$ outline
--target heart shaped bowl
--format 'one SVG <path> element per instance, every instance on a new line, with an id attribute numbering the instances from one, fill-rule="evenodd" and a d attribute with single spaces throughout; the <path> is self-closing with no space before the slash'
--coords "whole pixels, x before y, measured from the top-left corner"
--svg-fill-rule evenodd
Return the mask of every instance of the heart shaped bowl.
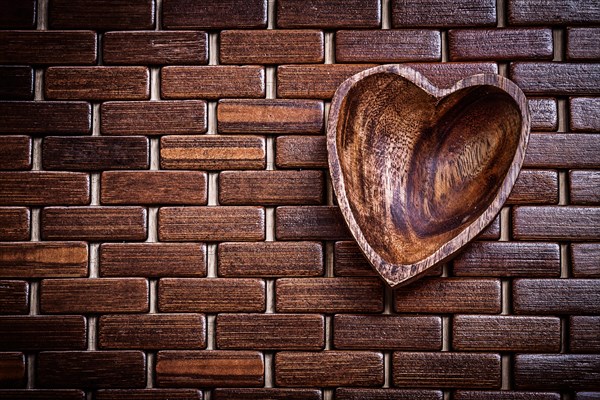
<path id="1" fill-rule="evenodd" d="M 328 159 L 333 185 L 341 211 L 352 234 L 368 260 L 390 286 L 394 287 L 417 278 L 429 268 L 445 261 L 478 235 L 497 215 L 510 193 L 521 168 L 529 136 L 530 120 L 526 97 L 514 83 L 498 75 L 486 74 L 470 76 L 445 89 L 437 88 L 418 72 L 402 65 L 383 65 L 360 72 L 343 82 L 337 90 L 332 101 L 327 130 Z"/>

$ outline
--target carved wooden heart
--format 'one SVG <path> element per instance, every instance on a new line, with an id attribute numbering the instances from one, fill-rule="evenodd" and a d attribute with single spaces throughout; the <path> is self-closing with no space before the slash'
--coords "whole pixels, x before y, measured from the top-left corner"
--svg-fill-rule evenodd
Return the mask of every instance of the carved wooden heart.
<path id="1" fill-rule="evenodd" d="M 431 267 L 446 260 L 481 232 L 495 217 L 508 197 L 521 168 L 529 136 L 530 120 L 525 96 L 514 83 L 498 75 L 477 75 L 461 80 L 449 89 L 437 88 L 415 70 L 399 65 L 384 65 L 360 72 L 347 80 L 338 88 L 332 101 L 327 134 L 329 165 L 338 203 L 351 232 L 369 261 L 384 279 L 393 287 L 413 279 Z"/>

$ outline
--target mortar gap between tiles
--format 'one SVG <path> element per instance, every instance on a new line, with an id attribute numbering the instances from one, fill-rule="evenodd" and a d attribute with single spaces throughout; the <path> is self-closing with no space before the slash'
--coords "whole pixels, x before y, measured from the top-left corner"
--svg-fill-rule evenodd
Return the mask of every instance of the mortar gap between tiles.
<path id="1" fill-rule="evenodd" d="M 265 241 L 275 241 L 275 207 L 265 207 L 265 223 L 266 227 L 265 234 Z"/>
<path id="2" fill-rule="evenodd" d="M 213 243 L 209 243 L 207 246 L 207 273 L 206 278 L 217 278 L 217 244 Z"/>
<path id="3" fill-rule="evenodd" d="M 150 70 L 150 100 L 153 101 L 160 100 L 160 68 L 156 67 L 152 67 Z"/>
<path id="4" fill-rule="evenodd" d="M 510 228 L 511 230 L 510 221 L 510 207 L 503 207 L 500 212 L 500 237 L 499 241 L 510 241 Z"/>
<path id="5" fill-rule="evenodd" d="M 157 31 L 161 30 L 162 26 L 162 0 L 155 0 L 155 5 L 156 3 L 155 10 L 155 30 Z"/>
<path id="6" fill-rule="evenodd" d="M 442 316 L 442 350 L 440 351 L 450 351 L 451 346 L 450 327 L 450 317 L 448 316 Z"/>
<path id="7" fill-rule="evenodd" d="M 497 65 L 498 71 L 498 75 L 505 77 L 508 77 L 508 68 L 509 64 L 505 62 L 498 62 Z"/>
<path id="8" fill-rule="evenodd" d="M 218 33 L 210 33 L 208 34 L 209 44 L 209 65 L 218 65 L 219 63 L 219 40 Z"/>
<path id="9" fill-rule="evenodd" d="M 511 283 L 509 279 L 501 279 L 501 315 L 509 315 L 511 311 Z"/>
<path id="10" fill-rule="evenodd" d="M 99 274 L 99 267 L 98 263 L 99 257 L 98 258 L 99 250 L 99 243 L 89 243 L 89 278 L 98 278 Z"/>
<path id="11" fill-rule="evenodd" d="M 569 345 L 568 341 L 569 335 L 569 321 L 568 317 L 561 317 L 560 320 L 560 330 L 561 334 L 560 353 L 567 353 Z"/>
<path id="12" fill-rule="evenodd" d="M 564 28 L 555 28 L 552 30 L 553 34 L 553 48 L 554 52 L 553 57 L 553 61 L 565 61 L 566 55 L 565 36 L 566 32 Z"/>
<path id="13" fill-rule="evenodd" d="M 561 270 L 560 277 L 563 278 L 569 278 L 571 274 L 570 275 L 569 253 L 569 244 L 565 243 L 560 243 L 560 272 Z"/>
<path id="14" fill-rule="evenodd" d="M 441 36 L 441 62 L 448 62 L 449 60 L 449 51 L 448 36 L 447 31 L 443 30 L 440 32 Z"/>
<path id="15" fill-rule="evenodd" d="M 267 388 L 272 388 L 273 386 L 273 353 L 271 352 L 264 352 L 264 387 Z"/>
<path id="16" fill-rule="evenodd" d="M 34 354 L 27 354 L 26 359 L 26 375 L 27 380 L 26 387 L 28 389 L 33 389 L 35 386 L 35 365 L 36 355 Z"/>
<path id="17" fill-rule="evenodd" d="M 37 207 L 31 207 L 31 241 L 41 241 L 41 208 Z"/>
<path id="18" fill-rule="evenodd" d="M 384 381 L 383 388 L 390 388 L 392 379 L 391 369 L 391 356 L 392 352 L 387 351 L 383 353 L 384 361 Z"/>
<path id="19" fill-rule="evenodd" d="M 96 316 L 89 316 L 88 319 L 88 337 L 87 350 L 89 351 L 93 351 L 97 350 L 97 323 L 98 317 Z"/>
<path id="20" fill-rule="evenodd" d="M 267 29 L 274 29 L 276 24 L 276 10 L 275 1 L 277 0 L 268 0 L 267 5 Z"/>
<path id="21" fill-rule="evenodd" d="M 158 311 L 158 298 L 157 294 L 158 290 L 158 280 L 156 279 L 150 279 L 149 284 L 149 313 L 152 314 L 156 314 Z"/>
<path id="22" fill-rule="evenodd" d="M 393 292 L 392 288 L 385 284 L 384 289 L 384 310 L 383 314 L 388 315 L 392 314 L 393 304 Z"/>
<path id="23" fill-rule="evenodd" d="M 330 315 L 325 315 L 325 346 L 324 350 L 331 350 L 332 348 L 332 316 Z"/>
<path id="24" fill-rule="evenodd" d="M 391 9 L 391 1 L 389 0 L 382 0 L 381 3 L 381 25 L 382 29 L 391 29 L 392 21 L 392 17 L 391 19 L 392 14 Z"/>
<path id="25" fill-rule="evenodd" d="M 506 7 L 505 0 L 496 0 L 497 20 L 497 27 L 500 28 L 506 27 L 507 23 L 506 14 Z"/>
<path id="26" fill-rule="evenodd" d="M 156 354 L 151 352 L 147 352 L 146 355 L 146 367 L 147 365 L 146 378 L 147 382 L 146 383 L 146 388 L 153 388 L 154 386 L 155 375 L 154 372 L 155 366 Z"/>
<path id="27" fill-rule="evenodd" d="M 324 32 L 324 64 L 335 64 L 335 41 L 334 37 L 335 33 L 333 32 Z"/>
<path id="28" fill-rule="evenodd" d="M 501 390 L 511 390 L 511 384 L 512 378 L 511 374 L 512 370 L 512 359 L 511 355 L 507 354 L 501 354 Z"/>
<path id="29" fill-rule="evenodd" d="M 206 316 L 207 328 L 207 343 L 206 350 L 215 350 L 216 346 L 216 326 L 215 322 L 216 318 L 216 315 L 212 314 L 210 314 Z"/>
<path id="30" fill-rule="evenodd" d="M 275 289 L 274 291 L 275 280 L 273 279 L 266 279 L 266 312 L 267 314 L 271 314 L 275 312 Z"/>

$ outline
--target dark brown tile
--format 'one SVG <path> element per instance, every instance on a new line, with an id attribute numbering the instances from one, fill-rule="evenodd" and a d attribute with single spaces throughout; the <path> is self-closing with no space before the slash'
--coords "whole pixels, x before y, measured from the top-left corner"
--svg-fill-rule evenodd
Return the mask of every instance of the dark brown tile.
<path id="1" fill-rule="evenodd" d="M 88 250 L 86 242 L 11 242 L 7 243 L 0 243 L 0 276 L 14 278 L 33 278 L 66 277 L 86 277 L 88 272 Z"/>
<path id="2" fill-rule="evenodd" d="M 31 168 L 32 164 L 32 147 L 31 138 L 27 136 L 0 136 L 0 170 L 26 170 Z"/>
<path id="3" fill-rule="evenodd" d="M 597 45 L 600 40 L 600 28 L 567 28 L 567 33 L 566 56 L 568 60 L 596 60 L 600 58 L 600 50 Z"/>
<path id="4" fill-rule="evenodd" d="M 218 244 L 218 275 L 224 277 L 271 277 L 294 276 L 321 276 L 324 271 L 324 254 L 322 244 L 317 242 L 254 242 L 250 243 L 236 242 Z"/>
<path id="5" fill-rule="evenodd" d="M 530 110 L 531 124 L 531 129 L 534 131 L 555 131 L 558 127 L 558 119 L 557 102 L 555 98 L 529 98 L 528 102 Z"/>
<path id="6" fill-rule="evenodd" d="M 218 388 L 213 391 L 213 399 L 218 400 L 322 400 L 322 392 L 316 389 L 300 389 L 278 388 L 266 388 L 262 389 L 236 388 L 227 389 L 223 388 Z"/>
<path id="7" fill-rule="evenodd" d="M 276 238 L 279 240 L 349 240 L 351 237 L 344 220 L 338 207 L 332 206 L 284 206 L 276 208 L 275 222 Z"/>
<path id="8" fill-rule="evenodd" d="M 551 170 L 521 170 L 506 204 L 558 204 L 559 199 L 558 188 L 558 175 L 557 171 Z"/>
<path id="9" fill-rule="evenodd" d="M 424 26 L 431 27 L 482 26 L 496 26 L 496 2 L 492 0 L 443 0 L 423 2 L 418 0 L 392 0 L 392 26 L 397 28 L 411 26 L 420 27 Z"/>
<path id="10" fill-rule="evenodd" d="M 333 387 L 338 386 L 357 386 L 361 387 L 380 386 L 384 383 L 384 365 L 383 354 L 378 352 L 356 351 L 335 351 L 330 350 L 322 352 L 280 352 L 275 354 L 274 362 L 275 366 L 275 385 L 280 386 L 296 387 L 309 386 Z"/>
<path id="11" fill-rule="evenodd" d="M 508 0 L 508 23 L 512 25 L 577 25 L 590 23 L 595 24 L 600 20 L 600 11 L 593 0 Z"/>
<path id="12" fill-rule="evenodd" d="M 590 279 L 518 279 L 513 282 L 513 308 L 515 313 L 520 314 L 596 314 L 600 312 L 600 280 Z"/>
<path id="13" fill-rule="evenodd" d="M 558 389 L 577 390 L 600 390 L 600 355 L 568 354 L 520 354 L 515 356 L 513 369 L 515 388 L 522 390 L 554 390 Z"/>
<path id="14" fill-rule="evenodd" d="M 21 400 L 54 400 L 58 399 L 63 400 L 85 400 L 86 396 L 83 391 L 74 389 L 62 389 L 64 390 L 56 389 L 9 389 L 5 390 L 0 390 L 0 399 Z"/>
<path id="15" fill-rule="evenodd" d="M 267 24 L 267 0 L 206 0 L 202 2 L 198 2 L 193 0 L 165 0 L 163 4 L 162 13 L 162 24 L 165 29 L 214 29 L 237 28 L 264 28 Z"/>
<path id="16" fill-rule="evenodd" d="M 418 71 L 434 84 L 440 87 L 451 87 L 458 81 L 473 75 L 487 73 L 494 74 L 498 74 L 498 65 L 494 62 L 446 62 L 424 63 L 419 62 L 417 63 L 406 63 L 405 65 Z"/>
<path id="17" fill-rule="evenodd" d="M 579 392 L 575 393 L 575 400 L 597 400 L 600 396 L 600 391 L 596 391 L 598 392 Z"/>
<path id="18" fill-rule="evenodd" d="M 334 246 L 334 275 L 339 276 L 376 276 L 378 275 L 363 254 L 356 242 L 352 241 L 337 241 Z"/>
<path id="19" fill-rule="evenodd" d="M 570 188 L 570 202 L 573 204 L 581 204 L 596 205 L 600 204 L 600 171 L 588 170 L 573 170 L 569 172 Z"/>
<path id="20" fill-rule="evenodd" d="M 535 168 L 596 168 L 600 163 L 600 134 L 551 133 L 543 134 L 531 134 L 529 141 L 523 166 Z"/>
<path id="21" fill-rule="evenodd" d="M 600 352 L 600 316 L 571 316 L 569 322 L 569 350 L 576 353 Z"/>
<path id="22" fill-rule="evenodd" d="M 30 29 L 36 27 L 36 12 L 37 0 L 24 0 L 20 1 L 6 0 L 0 0 L 0 29 Z"/>
<path id="23" fill-rule="evenodd" d="M 569 115 L 570 127 L 573 131 L 580 132 L 600 132 L 600 117 L 597 111 L 600 107 L 600 97 L 576 97 L 570 99 L 570 113 Z"/>
<path id="24" fill-rule="evenodd" d="M 34 73 L 32 67 L 14 66 L 0 66 L 0 100 L 29 100 L 33 99 L 34 91 Z"/>
<path id="25" fill-rule="evenodd" d="M 30 211 L 28 208 L 20 207 L 0 207 L 0 240 L 4 241 L 19 240 L 30 240 Z"/>
<path id="26" fill-rule="evenodd" d="M 540 392 L 531 392 L 506 390 L 502 391 L 465 391 L 459 390 L 454 392 L 453 399 L 456 400 L 560 400 L 562 396 L 558 393 Z"/>
<path id="27" fill-rule="evenodd" d="M 278 168 L 327 168 L 328 165 L 326 143 L 326 138 L 323 136 L 278 136 L 275 141 L 276 147 L 275 161 Z"/>
<path id="28" fill-rule="evenodd" d="M 331 29 L 344 28 L 379 28 L 381 21 L 381 9 L 378 1 L 370 0 L 337 0 L 333 1 L 329 0 L 281 0 L 277 2 L 277 26 L 280 28 L 327 28 Z"/>
<path id="29" fill-rule="evenodd" d="M 23 353 L 17 352 L 5 352 L 0 354 L 0 388 L 12 388 L 23 387 L 26 380 L 26 361 Z"/>
<path id="30" fill-rule="evenodd" d="M 190 278 L 164 278 L 159 281 L 158 294 L 158 305 L 160 312 L 204 312 L 208 313 L 227 312 L 264 312 L 266 298 L 264 281 L 259 279 Z"/>
<path id="31" fill-rule="evenodd" d="M 571 260 L 573 276 L 579 278 L 596 277 L 600 277 L 600 243 L 576 243 L 571 245 Z"/>
<path id="32" fill-rule="evenodd" d="M 600 234 L 600 207 L 568 206 L 521 206 L 513 208 L 512 214 L 513 234 L 515 239 L 536 240 L 597 240 Z"/>
<path id="33" fill-rule="evenodd" d="M 106 102 L 101 105 L 101 133 L 108 135 L 154 135 L 177 134 L 197 134 L 206 132 L 207 126 L 207 110 L 206 101 L 161 101 L 139 102 Z"/>
<path id="34" fill-rule="evenodd" d="M 0 204 L 5 205 L 85 205 L 90 203 L 90 183 L 88 174 L 73 172 L 58 172 L 33 171 L 29 172 L 0 172 Z"/>
<path id="35" fill-rule="evenodd" d="M 28 283 L 24 281 L 8 280 L 0 280 L 0 313 L 5 314 L 25 314 L 29 312 L 29 287 Z"/>
<path id="36" fill-rule="evenodd" d="M 112 389 L 106 389 L 95 392 L 95 400 L 203 400 L 203 394 L 201 390 L 193 389 Z"/>
<path id="37" fill-rule="evenodd" d="M 101 0 L 91 3 L 74 0 L 50 0 L 48 5 L 49 15 L 49 25 L 51 29 L 75 29 L 114 30 L 125 29 L 129 30 L 138 29 L 154 29 L 155 17 L 155 0 Z"/>
<path id="38" fill-rule="evenodd" d="M 37 101 L 35 102 L 0 102 L 0 132 L 5 133 L 28 134 L 44 134 L 60 132 L 62 134 L 91 134 L 92 114 L 91 104 L 82 102 L 49 102 Z"/>
<path id="39" fill-rule="evenodd" d="M 95 32 L 88 31 L 0 31 L 0 62 L 4 64 L 29 64 L 52 65 L 58 64 L 67 65 L 86 65 L 95 64 L 97 57 L 97 40 Z"/>
<path id="40" fill-rule="evenodd" d="M 545 62 L 534 63 L 534 62 L 518 62 L 510 64 L 510 77 L 526 94 L 543 95 L 557 95 L 561 96 L 570 95 L 591 95 L 600 94 L 600 63 L 567 63 Z"/>
<path id="41" fill-rule="evenodd" d="M 43 350 L 70 350 L 85 349 L 87 345 L 87 327 L 85 318 L 82 316 L 49 316 L 32 315 L 28 316 L 0 316 L 0 350 L 7 350 L 32 351 Z"/>
<path id="42" fill-rule="evenodd" d="M 360 400 L 364 399 L 375 400 L 412 400 L 416 399 L 421 400 L 443 400 L 443 392 L 438 390 L 427 390 L 405 389 L 393 389 L 389 388 L 381 389 L 369 389 L 337 388 L 335 391 L 335 400 Z"/>

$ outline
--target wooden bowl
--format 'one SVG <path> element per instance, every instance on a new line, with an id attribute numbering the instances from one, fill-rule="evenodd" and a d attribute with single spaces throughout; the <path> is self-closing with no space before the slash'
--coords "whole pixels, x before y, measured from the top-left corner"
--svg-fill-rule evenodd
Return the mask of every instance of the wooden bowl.
<path id="1" fill-rule="evenodd" d="M 331 106 L 327 134 L 328 158 L 334 188 L 340 208 L 350 230 L 368 260 L 390 286 L 394 287 L 418 277 L 431 267 L 445 261 L 479 234 L 496 216 L 508 197 L 521 168 L 529 136 L 530 118 L 525 96 L 514 83 L 498 75 L 488 74 L 471 76 L 446 89 L 437 88 L 419 73 L 402 65 L 385 65 L 362 71 L 342 83 L 335 93 Z"/>

